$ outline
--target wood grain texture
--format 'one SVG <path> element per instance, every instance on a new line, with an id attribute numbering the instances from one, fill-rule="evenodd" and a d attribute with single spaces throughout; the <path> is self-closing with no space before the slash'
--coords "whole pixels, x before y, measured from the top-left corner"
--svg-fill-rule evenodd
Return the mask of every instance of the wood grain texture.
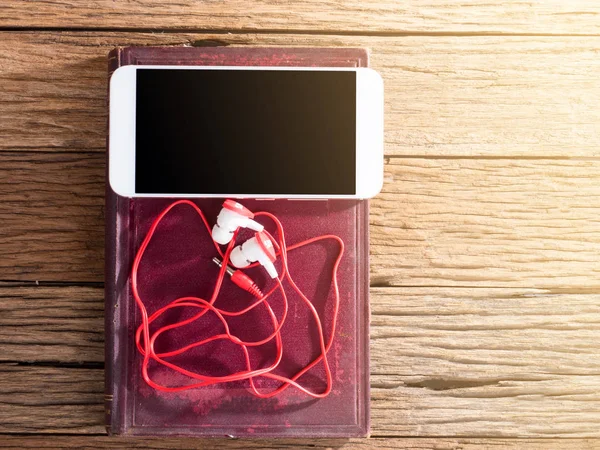
<path id="1" fill-rule="evenodd" d="M 2 350 L 1 361 L 53 362 L 102 362 L 104 358 L 104 324 L 103 319 L 104 297 L 102 288 L 79 287 L 19 287 L 0 284 L 0 346 Z"/>
<path id="2" fill-rule="evenodd" d="M 371 282 L 378 286 L 500 286 L 554 288 L 600 288 L 600 192 L 597 187 L 600 175 L 600 161 L 582 160 L 442 160 L 407 158 L 391 158 L 387 161 L 383 193 L 371 202 Z M 94 282 L 103 282 L 103 251 L 104 155 L 100 153 L 35 153 L 23 152 L 3 152 L 0 170 L 0 219 L 6 225 L 0 228 L 0 238 L 4 257 L 0 259 L 0 280 Z"/>
<path id="3" fill-rule="evenodd" d="M 103 282 L 104 223 L 103 219 L 105 164 L 105 155 L 98 153 L 76 155 L 72 153 L 16 153 L 2 153 L 0 168 L 0 196 L 3 200 L 0 204 L 0 244 L 2 251 L 0 262 L 0 280 L 92 281 Z"/>
<path id="4" fill-rule="evenodd" d="M 0 448 L 273 448 L 562 449 L 600 449 L 600 428 L 600 236 L 599 232 L 600 66 L 600 6 L 597 2 L 553 0 L 502 2 L 431 0 L 388 3 L 372 0 L 243 3 L 239 0 L 215 2 L 141 0 L 133 2 L 55 0 L 34 2 L 6 0 L 0 5 L 0 29 L 25 31 L 2 31 L 0 54 L 0 279 L 102 283 L 103 274 L 103 220 L 106 75 L 106 53 L 116 45 L 355 46 L 371 48 L 371 64 L 384 76 L 386 87 L 386 182 L 383 193 L 372 202 L 371 228 L 372 276 L 372 293 L 371 362 L 373 440 L 138 440 L 105 438 L 103 434 L 103 303 L 101 287 L 21 286 L 0 281 Z M 26 31 L 29 26 L 83 31 Z M 168 33 L 131 32 L 157 29 Z"/>
<path id="5" fill-rule="evenodd" d="M 230 0 L 219 2 L 184 0 L 166 2 L 158 0 L 145 0 L 133 2 L 115 2 L 108 0 L 66 0 L 40 1 L 4 0 L 0 8 L 0 27 L 121 28 L 217 30 L 280 30 L 325 31 L 406 33 L 410 32 L 473 33 L 492 33 L 599 34 L 600 30 L 598 18 L 600 6 L 592 0 L 576 1 L 546 0 L 531 2 L 519 0 L 510 3 L 510 8 L 502 1 L 465 0 L 459 3 L 448 0 L 408 0 L 400 2 L 388 2 L 380 0 L 341 0 L 278 2 L 264 0 L 254 1 L 251 5 L 240 0 Z"/>
<path id="6" fill-rule="evenodd" d="M 387 37 L 321 36 L 309 35 L 96 33 L 33 33 L 7 32 L 0 42 L 0 117 L 0 149 L 12 151 L 22 149 L 57 149 L 63 151 L 104 150 L 106 128 L 106 53 L 115 45 L 211 45 L 215 43 L 244 46 L 350 46 L 371 48 L 371 65 L 380 72 L 385 80 L 386 100 L 386 155 L 531 157 L 600 156 L 600 85 L 598 81 L 600 37 L 453 37 L 447 36 Z"/>
<path id="7" fill-rule="evenodd" d="M 104 382 L 102 370 L 93 369 L 22 366 L 11 364 L 0 364 L 0 381 L 2 388 L 0 395 L 0 433 L 98 433 L 103 431 L 104 408 L 103 404 Z"/>
<path id="8" fill-rule="evenodd" d="M 561 288 L 568 287 L 600 288 L 600 222 L 597 208 L 600 204 L 599 175 L 599 161 L 509 160 L 444 160 L 391 158 L 386 166 L 383 193 L 371 202 L 371 281 L 377 285 L 398 285 L 513 286 Z"/>
<path id="9" fill-rule="evenodd" d="M 415 287 L 411 288 L 374 288 L 371 293 L 372 318 L 371 337 L 372 430 L 374 436 L 413 436 L 600 437 L 600 349 L 597 344 L 600 327 L 600 293 L 536 289 L 436 288 Z M 0 366 L 0 432 L 48 432 L 101 433 L 103 429 L 102 394 L 103 371 L 83 368 L 4 365 Z M 2 327 L 19 320 L 28 333 L 16 333 L 11 342 L 15 350 L 19 344 L 30 347 L 22 356 L 8 346 L 10 358 L 43 363 L 57 358 L 63 363 L 85 360 L 89 362 L 102 360 L 97 334 L 91 331 L 102 328 L 101 300 L 97 289 L 50 287 L 6 287 L 1 290 L 5 306 Z M 46 340 L 45 345 L 30 345 L 31 335 Z M 52 297 L 56 298 L 58 312 L 46 307 Z M 89 310 L 89 317 L 84 321 L 76 317 Z M 67 337 L 59 333 L 66 329 L 70 330 Z M 10 316 L 10 309 L 21 310 Z M 22 414 L 18 423 L 11 420 Z"/>
<path id="10" fill-rule="evenodd" d="M 544 450 L 590 450 L 600 448 L 598 441 L 591 439 L 563 439 L 559 440 L 545 439 L 521 439 L 463 438 L 459 439 L 437 438 L 382 438 L 360 439 L 313 439 L 309 443 L 296 439 L 255 439 L 251 440 L 225 439 L 206 439 L 200 440 L 193 438 L 144 439 L 90 436 L 54 436 L 50 439 L 42 436 L 1 436 L 0 449 L 68 449 L 75 448 L 79 450 L 114 449 L 123 449 L 168 450 L 172 449 L 189 450 L 201 448 L 205 450 L 217 449 L 248 450 L 262 449 L 267 450 L 308 449 L 323 450 L 329 449 L 388 450 L 404 449 L 421 450 L 469 450 L 482 449 L 504 450 L 513 449 Z"/>
<path id="11" fill-rule="evenodd" d="M 597 344 L 600 331 L 600 296 L 596 294 L 560 293 L 552 290 L 433 288 L 373 289 L 371 336 L 372 420 L 380 434 L 434 436 L 598 436 L 600 421 L 600 349 Z"/>

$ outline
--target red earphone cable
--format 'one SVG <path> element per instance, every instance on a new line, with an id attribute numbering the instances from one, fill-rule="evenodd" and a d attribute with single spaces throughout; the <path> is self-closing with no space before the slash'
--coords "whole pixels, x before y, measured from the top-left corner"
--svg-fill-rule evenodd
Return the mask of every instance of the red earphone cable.
<path id="1" fill-rule="evenodd" d="M 337 280 L 337 272 L 344 250 L 343 240 L 336 235 L 324 235 L 312 238 L 290 246 L 286 245 L 284 232 L 281 222 L 273 214 L 266 212 L 255 213 L 255 217 L 263 216 L 273 221 L 277 230 L 278 239 L 267 233 L 275 246 L 282 265 L 281 273 L 276 280 L 276 285 L 256 301 L 239 311 L 228 311 L 215 306 L 225 274 L 231 251 L 235 243 L 237 231 L 234 235 L 224 254 L 218 244 L 214 243 L 216 250 L 223 260 L 210 300 L 190 296 L 178 298 L 159 309 L 149 316 L 138 291 L 138 270 L 145 251 L 162 219 L 177 205 L 190 205 L 201 218 L 209 234 L 212 230 L 201 209 L 194 203 L 188 200 L 179 200 L 166 207 L 154 220 L 134 259 L 131 278 L 133 295 L 142 317 L 142 322 L 135 333 L 135 340 L 138 351 L 143 355 L 142 368 L 142 377 L 152 387 L 163 392 L 175 392 L 215 384 L 243 380 L 249 380 L 251 391 L 256 397 L 269 398 L 292 386 L 312 397 L 323 398 L 332 391 L 332 376 L 327 357 L 334 338 L 339 308 L 339 290 Z M 334 301 L 330 335 L 326 343 L 321 319 L 314 306 L 295 283 L 289 272 L 287 257 L 287 252 L 327 239 L 332 239 L 338 242 L 340 250 L 333 267 L 332 282 L 334 293 Z M 278 366 L 283 356 L 281 330 L 287 318 L 288 300 L 282 282 L 285 278 L 309 309 L 314 319 L 318 335 L 320 350 L 320 355 L 290 378 L 272 373 Z M 218 340 L 228 340 L 241 348 L 245 356 L 246 370 L 223 376 L 209 376 L 187 370 L 164 359 L 182 354 L 191 349 Z M 163 333 L 192 323 L 209 312 L 215 314 L 226 331 L 192 343 L 183 347 L 166 352 L 156 353 L 155 348 L 156 341 Z M 271 320 L 273 331 L 268 336 L 257 341 L 243 341 L 231 333 L 225 316 L 241 316 L 260 305 L 264 306 Z M 152 380 L 148 372 L 148 367 L 151 360 L 199 382 L 172 387 L 160 385 Z M 270 365 L 261 369 L 252 369 L 248 347 L 260 346 L 275 340 L 276 352 L 274 360 Z M 297 382 L 299 378 L 321 362 L 323 361 L 326 378 L 326 386 L 323 392 L 319 393 L 312 392 Z M 151 334 L 150 325 L 163 314 L 174 308 L 197 308 L 199 312 L 190 318 L 161 327 Z M 281 385 L 267 393 L 259 392 L 253 379 L 260 376 L 280 381 Z M 283 307 L 282 317 L 278 319 L 267 301 L 277 289 L 281 292 Z M 248 267 L 254 267 L 259 263 L 254 263 Z"/>

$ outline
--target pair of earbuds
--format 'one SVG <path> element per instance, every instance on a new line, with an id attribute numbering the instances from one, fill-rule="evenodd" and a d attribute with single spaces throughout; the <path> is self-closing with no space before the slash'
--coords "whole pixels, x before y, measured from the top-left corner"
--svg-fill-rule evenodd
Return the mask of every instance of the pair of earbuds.
<path id="1" fill-rule="evenodd" d="M 229 199 L 224 202 L 211 233 L 214 241 L 222 245 L 226 245 L 230 243 L 239 228 L 247 228 L 255 231 L 255 235 L 233 249 L 230 255 L 230 261 L 232 265 L 239 269 L 247 267 L 252 263 L 257 262 L 263 266 L 271 278 L 277 278 L 278 274 L 274 264 L 276 257 L 275 247 L 272 241 L 264 230 L 264 226 L 254 220 L 254 214 L 242 205 Z"/>
<path id="2" fill-rule="evenodd" d="M 170 204 L 154 219 L 134 258 L 131 276 L 131 286 L 134 299 L 141 313 L 141 322 L 135 334 L 135 345 L 143 357 L 141 375 L 148 385 L 161 392 L 176 392 L 223 383 L 247 380 L 251 393 L 259 398 L 272 398 L 291 386 L 314 398 L 324 398 L 332 391 L 333 379 L 327 356 L 333 344 L 340 302 L 337 272 L 344 250 L 344 242 L 340 237 L 330 234 L 321 235 L 287 246 L 283 226 L 276 216 L 265 211 L 257 212 L 256 216 L 265 217 L 273 221 L 277 231 L 276 238 L 254 220 L 255 214 L 233 200 L 226 200 L 212 230 L 201 209 L 190 200 L 182 199 Z M 214 257 L 213 262 L 221 267 L 211 295 L 207 299 L 188 295 L 173 300 L 149 313 L 139 291 L 138 271 L 146 250 L 163 218 L 177 205 L 187 205 L 196 211 L 210 234 L 221 259 Z M 339 252 L 335 260 L 331 274 L 333 301 L 329 320 L 330 330 L 326 340 L 324 331 L 326 323 L 313 304 L 319 300 L 308 298 L 296 284 L 289 273 L 287 253 L 324 240 L 333 240 L 339 244 Z M 202 346 L 217 340 L 228 340 L 236 349 L 241 352 L 246 362 L 245 369 L 217 376 L 194 372 L 179 366 L 173 361 L 168 361 L 169 357 L 187 354 L 188 350 Z M 314 329 L 309 334 L 309 325 L 303 322 L 305 330 L 292 330 L 293 336 L 299 336 L 306 332 L 308 343 L 317 337 L 320 351 L 308 364 L 296 370 L 296 365 L 281 364 L 284 352 L 283 327 L 288 319 L 289 304 L 288 295 L 283 285 L 284 278 L 288 281 L 287 287 L 295 292 L 294 299 L 294 311 L 303 304 L 314 323 Z M 181 347 L 171 348 L 160 353 L 155 352 L 154 343 L 163 333 L 192 323 L 209 312 L 222 323 L 224 330 Z M 269 335 L 258 340 L 245 341 L 231 333 L 228 322 L 230 315 L 255 321 L 245 314 L 255 308 L 261 309 L 269 316 L 271 324 L 265 331 Z M 240 310 L 222 309 L 215 304 L 220 294 L 221 285 L 227 273 L 232 282 L 255 297 L 254 302 Z M 163 385 L 153 380 L 148 368 L 151 363 L 159 364 L 189 378 L 190 382 L 173 385 Z M 242 269 L 253 265 L 258 262 L 265 268 L 276 284 L 264 294 Z M 326 387 L 320 392 L 311 391 L 297 380 L 318 365 L 323 365 Z M 258 366 L 251 360 L 248 348 L 265 345 L 274 348 L 270 365 L 266 360 Z M 191 317 L 186 316 L 178 320 L 157 326 L 155 321 L 169 310 L 183 308 L 195 314 Z M 254 230 L 255 235 L 237 247 L 234 240 L 240 227 Z M 259 390 L 255 379 L 269 379 L 278 386 L 271 390 Z M 281 313 L 275 314 L 271 304 L 275 290 L 281 293 Z M 281 262 L 280 277 L 273 263 L 278 255 Z M 297 348 L 302 340 L 294 338 L 294 344 Z M 179 345 L 180 339 L 172 339 L 172 345 Z M 324 305 L 329 297 L 329 292 L 321 301 Z M 219 245 L 227 245 L 227 250 L 223 252 Z M 229 263 L 238 269 L 229 268 Z"/>

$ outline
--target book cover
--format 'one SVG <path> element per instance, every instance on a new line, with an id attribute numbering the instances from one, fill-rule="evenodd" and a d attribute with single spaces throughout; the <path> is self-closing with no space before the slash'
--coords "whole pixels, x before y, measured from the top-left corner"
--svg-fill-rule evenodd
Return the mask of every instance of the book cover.
<path id="1" fill-rule="evenodd" d="M 105 366 L 106 388 L 105 397 L 106 423 L 108 434 L 158 436 L 163 435 L 196 436 L 344 437 L 365 436 L 369 430 L 369 308 L 368 201 L 350 200 L 303 201 L 277 200 L 243 200 L 243 204 L 253 211 L 265 210 L 275 214 L 284 224 L 288 245 L 322 234 L 336 234 L 344 240 L 346 248 L 338 273 L 340 309 L 334 343 L 328 355 L 333 376 L 333 390 L 325 399 L 314 399 L 292 388 L 271 399 L 256 398 L 248 391 L 248 381 L 222 384 L 175 393 L 159 392 L 149 387 L 141 377 L 141 357 L 135 348 L 134 335 L 141 319 L 131 294 L 130 277 L 133 258 L 153 219 L 172 200 L 156 198 L 132 199 L 117 196 L 106 183 L 106 263 L 105 299 L 106 341 Z M 182 295 L 206 296 L 211 289 L 218 269 L 212 262 L 214 248 L 200 219 L 190 207 L 177 207 L 162 223 L 140 269 L 141 294 L 150 313 L 166 303 Z M 161 47 L 116 48 L 109 54 L 109 73 L 126 64 L 297 66 L 368 66 L 368 52 L 363 49 L 330 48 Z M 300 287 L 312 299 L 328 331 L 331 320 L 331 269 L 338 248 L 333 241 L 309 246 L 289 253 L 290 272 Z M 278 370 L 283 375 L 292 373 L 319 354 L 317 340 L 310 333 L 310 314 L 291 296 L 290 311 L 282 335 L 286 352 Z M 218 345 L 201 348 L 180 363 L 193 370 L 229 373 L 242 360 Z M 316 392 L 324 387 L 324 370 L 318 365 L 298 381 Z M 222 298 L 235 298 L 228 307 L 235 309 L 252 300 L 225 279 Z M 193 199 L 210 221 L 216 218 L 224 199 Z M 246 338 L 258 337 L 265 328 L 262 317 L 258 313 L 242 324 Z M 179 377 L 165 368 L 153 367 L 151 376 L 165 384 L 182 382 Z M 259 269 L 249 273 L 261 286 L 267 282 L 266 274 Z M 257 385 L 264 390 L 277 387 L 273 381 L 256 378 Z M 262 350 L 266 361 L 272 351 L 267 347 Z M 190 328 L 188 333 L 198 333 L 197 328 Z"/>

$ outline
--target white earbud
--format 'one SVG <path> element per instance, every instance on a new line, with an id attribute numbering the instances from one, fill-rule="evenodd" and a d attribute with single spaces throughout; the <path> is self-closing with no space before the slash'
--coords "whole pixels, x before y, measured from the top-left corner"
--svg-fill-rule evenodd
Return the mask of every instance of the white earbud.
<path id="1" fill-rule="evenodd" d="M 272 242 L 264 232 L 261 231 L 256 233 L 254 237 L 248 240 L 241 245 L 236 246 L 232 251 L 230 255 L 230 260 L 233 265 L 238 268 L 243 268 L 248 266 L 252 263 L 258 261 L 266 270 L 272 278 L 277 278 L 278 274 L 273 263 L 276 259 L 276 254 L 274 246 Z"/>
<path id="2" fill-rule="evenodd" d="M 253 220 L 254 214 L 242 205 L 232 200 L 226 200 L 221 211 L 217 217 L 216 223 L 212 230 L 212 237 L 215 242 L 224 245 L 229 243 L 233 237 L 234 232 L 240 227 L 247 228 L 257 231 L 261 231 L 265 228 L 260 224 Z"/>

